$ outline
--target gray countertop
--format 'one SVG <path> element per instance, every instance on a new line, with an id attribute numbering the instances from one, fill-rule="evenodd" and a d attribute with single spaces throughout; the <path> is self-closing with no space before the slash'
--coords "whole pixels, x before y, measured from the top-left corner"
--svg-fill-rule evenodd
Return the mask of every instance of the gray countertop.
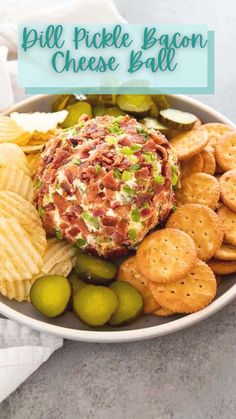
<path id="1" fill-rule="evenodd" d="M 236 330 L 235 326 L 236 316 L 236 307 L 234 302 L 216 315 L 193 327 L 169 336 L 143 342 L 111 345 L 78 343 L 66 341 L 63 348 L 56 353 L 13 394 L 0 406 L 0 417 L 10 419 L 39 419 L 72 419 L 76 418 L 115 419 L 150 418 L 173 419 L 231 419 L 235 418 L 236 404 Z M 225 0 L 221 2 L 214 0 L 199 0 L 195 2 L 188 0 L 167 0 L 163 1 L 153 0 L 116 0 L 116 4 L 125 18 L 131 22 L 166 23 L 173 22 L 188 23 L 207 23 L 209 28 L 216 31 L 216 95 L 199 97 L 200 100 L 214 107 L 236 122 L 236 49 L 235 45 L 236 25 L 236 8 L 234 0 Z"/>

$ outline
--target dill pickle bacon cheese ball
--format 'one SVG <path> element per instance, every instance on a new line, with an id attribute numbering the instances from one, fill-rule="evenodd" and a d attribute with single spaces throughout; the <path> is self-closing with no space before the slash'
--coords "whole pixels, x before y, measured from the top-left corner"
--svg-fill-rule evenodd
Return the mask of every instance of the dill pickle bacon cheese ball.
<path id="1" fill-rule="evenodd" d="M 165 137 L 157 131 L 146 128 L 128 115 L 116 117 L 106 115 L 90 119 L 87 115 L 83 115 L 76 126 L 66 130 L 48 142 L 42 154 L 35 180 L 36 196 L 36 205 L 48 235 L 56 235 L 59 239 L 63 238 L 83 249 L 105 257 L 125 254 L 127 250 L 135 247 L 154 226 L 167 217 L 175 202 L 173 187 L 177 182 L 179 173 L 177 158 Z"/>

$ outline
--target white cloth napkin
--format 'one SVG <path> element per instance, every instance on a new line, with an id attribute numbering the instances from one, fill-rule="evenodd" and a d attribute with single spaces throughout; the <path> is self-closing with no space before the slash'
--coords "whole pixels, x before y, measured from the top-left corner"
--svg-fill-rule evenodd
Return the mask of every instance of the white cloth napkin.
<path id="1" fill-rule="evenodd" d="M 43 0 L 39 1 L 35 0 L 11 0 L 5 1 L 0 0 L 0 15 L 1 19 L 0 30 L 0 110 L 8 107 L 15 101 L 19 101 L 25 97 L 24 91 L 18 87 L 17 80 L 17 60 L 7 61 L 7 50 L 9 58 L 16 58 L 17 52 L 17 24 L 22 21 L 26 22 L 75 23 L 73 24 L 90 23 L 111 23 L 124 22 L 124 20 L 118 12 L 112 0 L 74 0 L 70 1 L 62 0 L 50 0 L 50 6 L 48 0 Z M 13 321 L 4 319 L 0 319 L 0 402 L 9 395 L 39 367 L 42 363 L 46 361 L 55 350 L 61 347 L 63 343 L 62 339 L 36 332 L 31 330 L 27 326 L 22 326 Z"/>

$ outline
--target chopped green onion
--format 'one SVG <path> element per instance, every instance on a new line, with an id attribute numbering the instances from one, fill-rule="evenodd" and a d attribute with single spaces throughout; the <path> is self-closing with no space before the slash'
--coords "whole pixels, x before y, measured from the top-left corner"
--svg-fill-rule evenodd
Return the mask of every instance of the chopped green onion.
<path id="1" fill-rule="evenodd" d="M 127 193 L 129 195 L 134 196 L 136 192 L 135 190 L 127 185 L 124 185 L 122 188 L 123 192 Z"/>
<path id="2" fill-rule="evenodd" d="M 106 139 L 106 141 L 108 145 L 116 145 L 118 142 L 117 138 L 113 136 L 107 136 Z"/>
<path id="3" fill-rule="evenodd" d="M 35 179 L 34 183 L 34 187 L 37 191 L 43 184 L 43 182 L 39 179 Z"/>
<path id="4" fill-rule="evenodd" d="M 135 144 L 131 146 L 131 149 L 134 151 L 140 150 L 142 147 L 142 145 L 136 144 Z"/>
<path id="5" fill-rule="evenodd" d="M 124 181 L 127 181 L 132 179 L 133 177 L 133 173 L 130 172 L 126 170 L 122 173 L 121 179 Z"/>
<path id="6" fill-rule="evenodd" d="M 174 165 L 171 166 L 172 172 L 172 186 L 176 186 L 178 182 L 178 168 Z"/>
<path id="7" fill-rule="evenodd" d="M 115 178 L 120 179 L 121 179 L 122 175 L 121 171 L 117 170 L 119 169 L 114 169 L 113 174 Z"/>
<path id="8" fill-rule="evenodd" d="M 129 155 L 131 156 L 127 156 L 130 161 L 130 162 L 135 164 L 138 160 L 138 157 L 134 155 Z"/>
<path id="9" fill-rule="evenodd" d="M 137 231 L 133 228 L 134 229 L 129 229 L 128 232 L 129 238 L 133 241 L 135 241 L 137 238 Z"/>
<path id="10" fill-rule="evenodd" d="M 81 164 L 81 160 L 78 158 L 74 158 L 76 159 L 72 159 L 71 163 L 75 165 L 80 165 Z"/>
<path id="11" fill-rule="evenodd" d="M 145 152 L 144 154 L 144 158 L 147 163 L 153 163 L 155 161 L 155 157 L 153 153 L 149 152 Z"/>
<path id="12" fill-rule="evenodd" d="M 137 222 L 141 221 L 140 220 L 140 217 L 139 210 L 137 209 L 133 209 L 131 215 L 132 221 Z"/>
<path id="13" fill-rule="evenodd" d="M 100 164 L 95 164 L 95 172 L 97 176 L 101 171 L 102 168 Z"/>
<path id="14" fill-rule="evenodd" d="M 133 150 L 131 147 L 125 146 L 121 149 L 121 152 L 122 154 L 130 156 L 130 155 L 134 154 L 136 150 Z"/>
<path id="15" fill-rule="evenodd" d="M 85 245 L 86 245 L 86 240 L 82 239 L 83 238 L 79 238 L 75 241 L 77 242 L 75 243 L 77 247 L 81 247 Z"/>
<path id="16" fill-rule="evenodd" d="M 61 240 L 63 238 L 62 233 L 59 229 L 55 229 L 54 232 L 55 235 L 58 240 Z"/>
<path id="17" fill-rule="evenodd" d="M 135 164 L 131 166 L 130 171 L 136 171 L 140 169 L 140 165 L 139 164 Z"/>
<path id="18" fill-rule="evenodd" d="M 154 181 L 158 184 L 159 184 L 163 185 L 164 183 L 164 177 L 161 175 L 157 175 L 155 176 L 154 177 Z"/>
<path id="19" fill-rule="evenodd" d="M 43 205 L 47 205 L 52 202 L 50 195 L 45 195 L 43 198 Z"/>
<path id="20" fill-rule="evenodd" d="M 45 213 L 45 210 L 41 207 L 38 208 L 38 213 L 41 218 Z"/>
<path id="21" fill-rule="evenodd" d="M 81 215 L 82 219 L 92 226 L 97 229 L 99 229 L 100 225 L 97 217 L 94 217 L 89 214 L 90 213 L 83 212 Z"/>

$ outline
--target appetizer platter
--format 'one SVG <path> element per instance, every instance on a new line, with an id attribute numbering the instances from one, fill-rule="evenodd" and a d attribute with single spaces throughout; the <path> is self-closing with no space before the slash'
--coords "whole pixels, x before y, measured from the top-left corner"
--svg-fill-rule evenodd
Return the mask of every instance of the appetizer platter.
<path id="1" fill-rule="evenodd" d="M 102 341 L 133 340 L 156 336 L 178 330 L 202 319 L 221 308 L 235 297 L 236 249 L 236 130 L 232 123 L 206 108 L 205 111 L 191 99 L 160 95 L 59 95 L 40 97 L 29 101 L 4 115 L 0 115 L 0 274 L 1 312 L 40 330 L 79 340 Z"/>

